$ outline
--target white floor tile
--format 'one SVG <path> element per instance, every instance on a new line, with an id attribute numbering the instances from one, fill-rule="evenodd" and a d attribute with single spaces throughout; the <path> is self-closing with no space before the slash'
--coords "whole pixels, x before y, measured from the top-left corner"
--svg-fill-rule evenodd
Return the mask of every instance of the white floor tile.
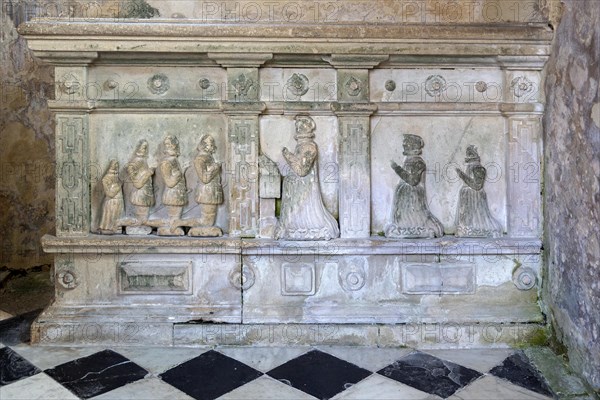
<path id="1" fill-rule="evenodd" d="M 113 350 L 129 359 L 151 373 L 157 375 L 166 371 L 182 363 L 198 356 L 209 350 L 202 348 L 166 348 L 144 347 L 120 347 Z"/>
<path id="2" fill-rule="evenodd" d="M 75 395 L 44 373 L 40 373 L 33 376 L 23 379 L 0 388 L 0 399 L 5 400 L 33 400 L 37 399 L 44 400 L 64 400 L 79 399 Z"/>
<path id="3" fill-rule="evenodd" d="M 519 400 L 547 400 L 551 398 L 539 394 L 528 390 L 516 385 L 511 384 L 507 381 L 491 376 L 485 376 L 455 393 L 449 400 L 498 400 L 502 399 Z"/>
<path id="4" fill-rule="evenodd" d="M 487 373 L 494 367 L 501 364 L 506 358 L 516 351 L 513 349 L 458 349 L 456 350 L 453 349 L 449 350 L 424 350 L 422 351 L 444 360 L 450 361 L 455 363 L 475 370 L 483 373 Z"/>
<path id="5" fill-rule="evenodd" d="M 380 348 L 340 346 L 318 346 L 317 348 L 322 351 L 354 364 L 367 370 L 375 372 L 389 365 L 415 350 L 404 348 Z"/>
<path id="6" fill-rule="evenodd" d="M 192 400 L 192 398 L 179 390 L 155 377 L 140 380 L 92 398 L 94 400 L 136 400 L 140 399 L 149 400 Z"/>
<path id="7" fill-rule="evenodd" d="M 426 393 L 388 378 L 375 374 L 356 384 L 350 388 L 334 397 L 332 399 L 349 399 L 364 400 L 368 399 L 389 400 L 396 400 L 400 399 L 405 400 L 439 399 L 439 397 Z"/>
<path id="8" fill-rule="evenodd" d="M 268 376 L 263 376 L 255 380 L 218 398 L 221 400 L 252 400 L 256 399 L 265 400 L 286 400 L 290 399 L 299 400 L 309 399 L 314 400 L 315 397 L 294 388 L 278 381 Z"/>
<path id="9" fill-rule="evenodd" d="M 40 369 L 44 370 L 74 360 L 78 358 L 85 357 L 105 349 L 100 347 L 57 347 L 33 346 L 26 344 L 20 344 L 16 346 L 11 346 L 13 350 Z"/>
<path id="10" fill-rule="evenodd" d="M 247 365 L 265 373 L 280 365 L 305 353 L 313 349 L 309 347 L 219 347 L 216 350 Z"/>

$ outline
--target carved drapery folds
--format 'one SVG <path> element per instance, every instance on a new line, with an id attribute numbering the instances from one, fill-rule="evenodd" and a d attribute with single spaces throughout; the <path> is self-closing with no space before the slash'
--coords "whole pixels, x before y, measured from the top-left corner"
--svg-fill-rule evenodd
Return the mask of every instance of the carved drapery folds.
<path id="1" fill-rule="evenodd" d="M 314 141 L 316 124 L 310 116 L 300 115 L 295 118 L 296 133 L 294 137 L 297 143 L 293 152 L 284 147 L 282 153 L 288 167 L 283 182 L 282 205 L 280 218 L 276 233 L 276 238 L 290 240 L 327 240 L 339 237 L 339 229 L 337 221 L 325 207 L 322 198 L 318 175 L 318 147 Z"/>
<path id="2" fill-rule="evenodd" d="M 489 209 L 487 195 L 484 189 L 484 185 L 486 177 L 486 169 L 481 163 L 479 155 L 474 145 L 467 146 L 465 162 L 467 163 L 467 168 L 465 172 L 457 168 L 456 171 L 464 184 L 460 191 L 459 197 L 458 208 L 456 216 L 456 237 L 500 237 L 502 234 L 502 227 L 499 222 L 494 219 Z"/>
<path id="3" fill-rule="evenodd" d="M 98 232 L 102 234 L 113 234 L 122 233 L 122 227 L 125 227 L 125 233 L 131 235 L 147 235 L 152 233 L 154 228 L 158 228 L 157 234 L 161 236 L 181 236 L 185 234 L 184 228 L 189 227 L 188 236 L 216 237 L 222 235 L 222 230 L 215 226 L 218 208 L 224 200 L 221 178 L 222 165 L 213 158 L 216 149 L 215 140 L 209 133 L 200 138 L 197 155 L 193 161 L 193 168 L 183 168 L 179 160 L 180 152 L 179 140 L 173 135 L 166 135 L 162 145 L 163 155 L 156 170 L 148 165 L 149 143 L 144 139 L 139 141 L 131 158 L 122 173 L 125 183 L 119 177 L 119 162 L 111 159 L 109 167 L 101 182 L 104 195 Z M 191 190 L 200 213 L 199 218 L 183 216 L 184 207 L 188 205 Z M 188 182 L 186 176 L 193 177 Z"/>
<path id="4" fill-rule="evenodd" d="M 395 190 L 393 203 L 392 220 L 385 230 L 386 237 L 405 238 L 429 238 L 442 236 L 444 231 L 442 224 L 430 211 L 427 201 L 424 179 L 426 168 L 425 162 L 421 156 L 424 145 L 423 139 L 419 135 L 405 134 L 403 142 L 403 153 L 406 157 L 402 167 L 393 161 L 391 163 L 392 168 L 401 179 Z"/>

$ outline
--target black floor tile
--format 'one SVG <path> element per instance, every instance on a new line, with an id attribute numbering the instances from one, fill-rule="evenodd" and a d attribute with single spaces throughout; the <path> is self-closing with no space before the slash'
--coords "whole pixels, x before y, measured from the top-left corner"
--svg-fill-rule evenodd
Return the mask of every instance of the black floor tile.
<path id="1" fill-rule="evenodd" d="M 497 377 L 505 379 L 516 385 L 553 398 L 553 394 L 549 388 L 545 381 L 537 371 L 530 363 L 527 357 L 522 351 L 518 351 L 504 360 L 502 364 L 493 368 L 489 373 Z"/>
<path id="2" fill-rule="evenodd" d="M 0 348 L 0 387 L 41 372 L 39 369 L 23 358 L 17 353 L 8 347 Z"/>
<path id="3" fill-rule="evenodd" d="M 286 363 L 274 369 L 266 374 L 304 392 L 321 399 L 328 399 L 356 384 L 372 374 L 372 372 L 323 352 L 317 350 L 313 350 Z"/>
<path id="4" fill-rule="evenodd" d="M 30 341 L 30 332 L 31 324 L 35 319 L 43 310 L 41 309 L 33 311 L 1 321 L 0 322 L 0 343 L 7 345 L 15 345 L 21 343 L 26 343 Z"/>
<path id="5" fill-rule="evenodd" d="M 143 378 L 147 375 L 147 371 L 123 356 L 111 350 L 106 350 L 62 364 L 54 368 L 43 371 L 79 397 L 86 399 L 112 390 Z"/>
<path id="6" fill-rule="evenodd" d="M 211 350 L 198 356 L 167 371 L 160 375 L 163 381 L 173 386 L 196 399 L 214 399 L 239 387 L 254 380 L 263 375 L 262 373 L 240 362 L 213 350 Z"/>
<path id="7" fill-rule="evenodd" d="M 379 371 L 379 374 L 403 383 L 419 390 L 445 398 L 450 396 L 482 375 L 482 374 L 476 371 L 448 361 L 442 360 L 429 354 L 418 352 L 413 352 Z"/>

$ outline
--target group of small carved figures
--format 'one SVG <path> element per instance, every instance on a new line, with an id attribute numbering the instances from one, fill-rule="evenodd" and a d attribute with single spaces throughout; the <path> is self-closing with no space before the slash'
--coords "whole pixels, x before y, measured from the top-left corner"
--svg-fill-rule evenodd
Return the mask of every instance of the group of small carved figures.
<path id="1" fill-rule="evenodd" d="M 155 205 L 153 182 L 154 169 L 148 167 L 148 142 L 141 140 L 126 168 L 129 186 L 126 190 L 128 204 L 133 210 L 133 217 L 123 217 L 125 206 L 122 184 L 119 178 L 119 162 L 113 159 L 101 181 L 105 196 L 98 233 L 109 234 L 121 233 L 124 226 L 127 234 L 150 234 L 155 226 L 160 236 L 181 236 L 185 234 L 183 227 L 189 227 L 188 235 L 206 237 L 223 235 L 221 229 L 215 226 L 218 207 L 224 201 L 221 180 L 221 163 L 214 160 L 216 147 L 214 138 L 209 133 L 201 136 L 197 155 L 193 163 L 198 180 L 194 197 L 200 209 L 200 218 L 182 218 L 182 211 L 189 201 L 185 175 L 178 160 L 180 152 L 178 139 L 170 134 L 163 139 L 164 155 L 159 164 L 157 174 L 164 184 L 161 200 L 166 210 L 166 218 L 150 218 L 150 211 Z M 283 180 L 280 216 L 275 231 L 275 238 L 287 240 L 327 240 L 339 237 L 339 224 L 323 203 L 318 175 L 318 147 L 314 140 L 316 124 L 310 116 L 300 115 L 295 118 L 295 134 L 296 146 L 293 152 L 284 147 L 282 154 L 290 170 Z M 391 167 L 401 179 L 394 192 L 391 222 L 385 228 L 385 236 L 392 238 L 430 238 L 444 236 L 443 224 L 429 211 L 424 184 L 425 162 L 421 156 L 424 142 L 420 136 L 405 133 L 403 143 L 403 154 L 406 158 L 402 166 L 392 161 Z M 498 237 L 502 235 L 502 226 L 491 216 L 484 187 L 486 172 L 474 145 L 466 148 L 466 171 L 456 170 L 463 183 L 459 196 L 455 235 L 459 237 Z"/>

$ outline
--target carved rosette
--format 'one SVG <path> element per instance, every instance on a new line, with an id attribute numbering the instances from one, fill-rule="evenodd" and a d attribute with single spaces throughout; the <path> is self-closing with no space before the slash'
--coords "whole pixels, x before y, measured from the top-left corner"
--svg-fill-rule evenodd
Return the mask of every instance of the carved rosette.
<path id="1" fill-rule="evenodd" d="M 447 84 L 445 78 L 439 75 L 431 75 L 426 79 L 425 84 L 425 90 L 429 96 L 434 97 L 439 96 L 446 88 Z"/>
<path id="2" fill-rule="evenodd" d="M 249 289 L 254 285 L 256 278 L 256 273 L 253 267 L 246 265 L 242 265 L 241 269 L 237 267 L 237 266 L 230 271 L 229 276 L 229 281 L 231 285 L 237 289 L 245 290 Z"/>
<path id="3" fill-rule="evenodd" d="M 170 87 L 170 83 L 168 78 L 165 74 L 159 73 L 150 77 L 147 82 L 147 86 L 149 90 L 152 94 L 161 95 L 167 92 Z"/>
<path id="4" fill-rule="evenodd" d="M 476 90 L 481 93 L 487 91 L 488 86 L 486 82 L 482 81 L 478 81 L 475 86 Z"/>
<path id="5" fill-rule="evenodd" d="M 343 290 L 348 291 L 357 291 L 363 288 L 365 284 L 366 280 L 366 274 L 365 269 L 363 264 L 359 263 L 352 263 L 345 265 L 340 265 L 338 268 L 338 281 Z"/>
<path id="6" fill-rule="evenodd" d="M 397 86 L 395 81 L 390 79 L 385 82 L 385 89 L 389 92 L 393 92 L 396 88 Z"/>
<path id="7" fill-rule="evenodd" d="M 520 267 L 514 271 L 513 276 L 513 282 L 519 290 L 529 290 L 535 287 L 537 282 L 536 272 L 533 269 L 525 267 Z"/>
<path id="8" fill-rule="evenodd" d="M 74 272 L 68 269 L 59 271 L 56 275 L 56 281 L 59 286 L 63 289 L 70 290 L 76 288 L 78 284 L 78 280 Z"/>
<path id="9" fill-rule="evenodd" d="M 287 90 L 293 95 L 297 97 L 301 97 L 307 93 L 309 89 L 309 80 L 306 76 L 302 74 L 294 73 L 288 80 L 286 84 Z"/>
<path id="10" fill-rule="evenodd" d="M 211 85 L 211 84 L 210 80 L 206 78 L 203 78 L 198 81 L 198 86 L 203 90 L 204 90 L 208 89 Z"/>
<path id="11" fill-rule="evenodd" d="M 120 84 L 116 81 L 112 79 L 109 79 L 105 81 L 103 86 L 105 90 L 110 91 L 116 89 L 119 85 Z"/>
<path id="12" fill-rule="evenodd" d="M 526 95 L 531 93 L 533 89 L 533 82 L 524 76 L 520 76 L 513 79 L 510 86 L 513 91 L 515 97 L 519 98 Z"/>
<path id="13" fill-rule="evenodd" d="M 358 96 L 361 92 L 363 88 L 363 84 L 361 80 L 353 76 L 351 76 L 348 80 L 345 85 L 346 90 L 349 96 L 355 97 Z"/>

